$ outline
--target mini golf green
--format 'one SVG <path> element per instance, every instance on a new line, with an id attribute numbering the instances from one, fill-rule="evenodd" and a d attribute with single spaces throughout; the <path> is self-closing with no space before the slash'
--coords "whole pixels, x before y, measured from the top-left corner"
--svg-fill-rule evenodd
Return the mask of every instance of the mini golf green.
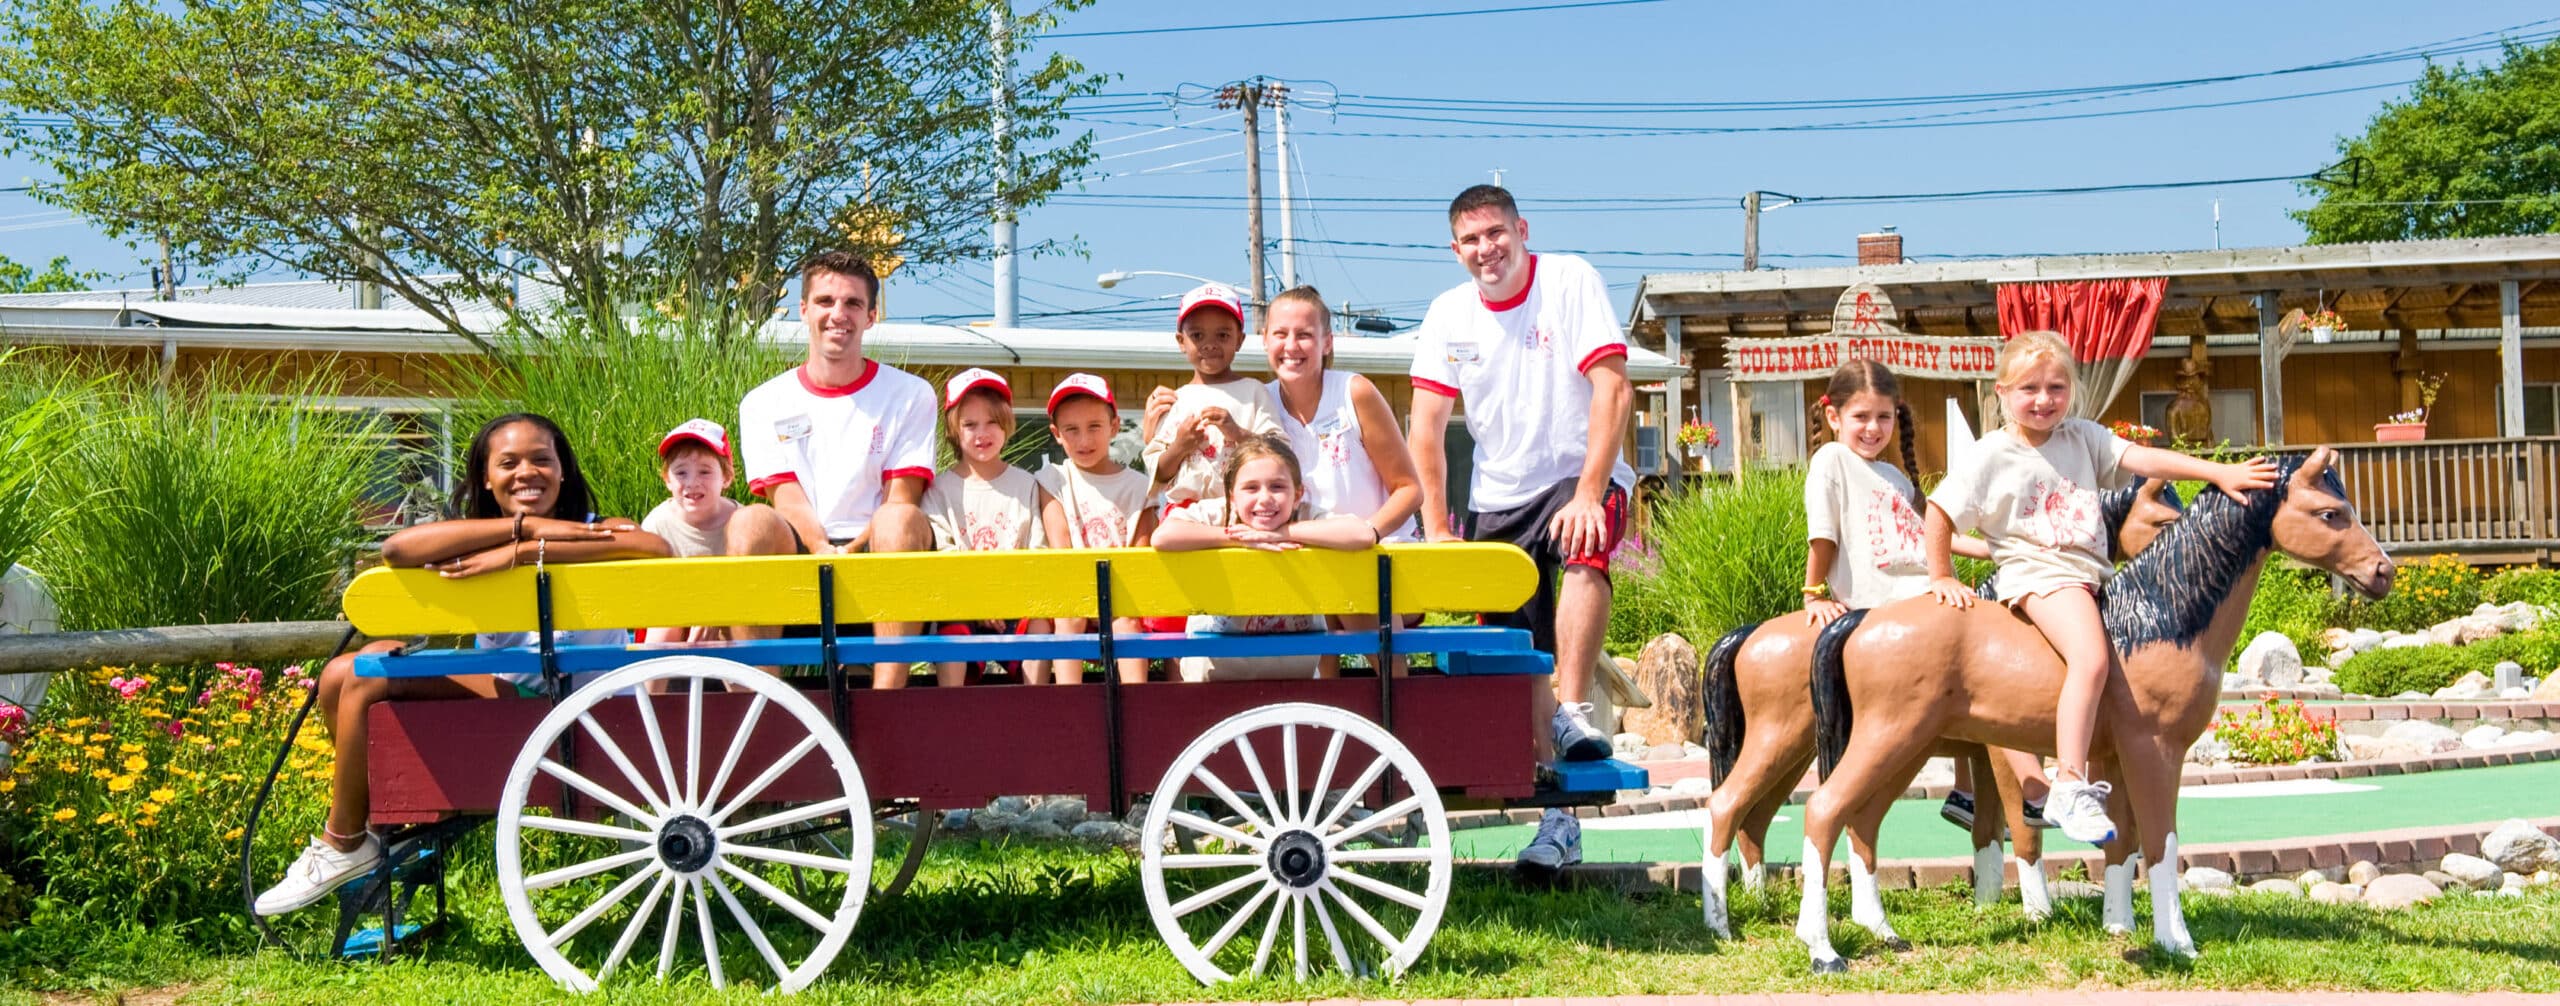
<path id="1" fill-rule="evenodd" d="M 2284 792 L 2305 787 L 2303 783 L 2246 784 L 2242 787 L 2190 787 L 2180 801 L 2178 834 L 2182 844 L 2262 840 L 2492 821 L 2552 812 L 2548 794 L 2560 791 L 2560 761 L 2308 783 L 2322 792 Z M 1581 839 L 1586 862 L 1697 862 L 1701 856 L 1700 814 L 1691 813 L 1655 827 L 1625 829 L 1587 822 Z M 1901 800 L 1891 807 L 1879 837 L 1881 857 L 1891 859 L 1970 856 L 1969 835 L 1938 817 L 1938 801 Z M 1504 859 L 1513 858 L 1535 833 L 1529 825 L 1453 831 L 1454 852 L 1462 858 Z M 1795 862 L 1803 845 L 1801 804 L 1782 807 L 1765 844 L 1772 860 Z M 2046 848 L 2057 851 L 2083 848 L 2047 830 Z M 2252 795 L 2208 796 L 2210 790 Z"/>

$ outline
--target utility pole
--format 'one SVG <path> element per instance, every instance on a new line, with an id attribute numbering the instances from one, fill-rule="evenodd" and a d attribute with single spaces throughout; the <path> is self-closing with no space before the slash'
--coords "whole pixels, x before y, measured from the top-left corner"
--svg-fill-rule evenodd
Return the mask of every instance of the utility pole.
<path id="1" fill-rule="evenodd" d="M 1276 150 L 1278 162 L 1278 192 L 1281 212 L 1279 244 L 1281 285 L 1285 290 L 1298 286 L 1294 265 L 1295 252 L 1293 241 L 1293 208 L 1291 194 L 1291 176 L 1293 165 L 1288 131 L 1289 116 L 1288 89 L 1286 84 L 1272 84 L 1270 90 L 1274 95 Z"/>
<path id="2" fill-rule="evenodd" d="M 1492 178 L 1492 184 L 1497 188 L 1503 187 L 1505 174 L 1507 169 L 1497 167 L 1490 170 Z"/>
<path id="3" fill-rule="evenodd" d="M 176 284 L 171 244 L 163 232 L 158 238 L 160 256 L 155 285 L 155 299 L 162 301 L 175 301 Z"/>
<path id="4" fill-rule="evenodd" d="M 1018 325 L 1019 279 L 1014 252 L 1016 243 L 1016 219 L 1006 191 L 1013 180 L 1013 155 L 1010 139 L 1011 70 L 1009 0 L 1000 0 L 990 5 L 990 24 L 994 61 L 993 86 L 991 91 L 993 156 L 996 160 L 993 184 L 994 189 L 993 252 L 994 325 L 1008 329 Z"/>
<path id="5" fill-rule="evenodd" d="M 1762 206 L 1762 191 L 1754 190 L 1744 195 L 1743 206 L 1745 212 L 1742 250 L 1742 271 L 1756 271 L 1759 257 L 1759 223 Z"/>
<path id="6" fill-rule="evenodd" d="M 1267 95 L 1267 86 L 1260 76 L 1222 88 L 1220 107 L 1235 107 L 1240 110 L 1246 143 L 1246 160 L 1248 215 L 1248 266 L 1256 323 L 1267 300 L 1264 276 L 1263 229 L 1259 143 L 1259 109 Z"/>

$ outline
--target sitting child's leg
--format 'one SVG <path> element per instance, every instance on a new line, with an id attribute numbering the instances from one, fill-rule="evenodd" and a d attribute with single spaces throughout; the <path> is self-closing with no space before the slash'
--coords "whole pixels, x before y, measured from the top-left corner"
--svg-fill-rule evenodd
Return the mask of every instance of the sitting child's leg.
<path id="1" fill-rule="evenodd" d="M 1146 658 L 1124 658 L 1117 659 L 1117 672 L 1123 684 L 1144 684 L 1148 680 L 1149 662 Z M 1138 618 L 1115 618 L 1113 622 L 1114 631 L 1120 633 L 1138 633 L 1146 631 L 1143 623 Z"/>
<path id="2" fill-rule="evenodd" d="M 2088 763 L 2098 704 L 2115 659 L 2092 591 L 2070 587 L 2031 597 L 2022 602 L 2028 616 L 2064 658 L 2066 674 L 2056 712 L 2056 738 L 2059 773 L 2051 791 L 2046 817 L 2076 841 L 2098 843 L 2112 839 L 2116 828 L 2105 812 L 2106 787 L 2089 784 Z"/>

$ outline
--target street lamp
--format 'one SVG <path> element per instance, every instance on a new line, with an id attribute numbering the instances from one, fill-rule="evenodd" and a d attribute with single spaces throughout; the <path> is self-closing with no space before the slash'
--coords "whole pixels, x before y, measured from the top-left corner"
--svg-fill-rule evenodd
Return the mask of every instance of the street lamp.
<path id="1" fill-rule="evenodd" d="M 1184 279 L 1206 284 L 1211 283 L 1225 284 L 1219 281 L 1187 273 L 1152 270 L 1141 270 L 1119 271 L 1115 270 L 1102 273 L 1095 279 L 1099 288 L 1110 289 L 1125 281 L 1138 276 L 1158 276 Z"/>

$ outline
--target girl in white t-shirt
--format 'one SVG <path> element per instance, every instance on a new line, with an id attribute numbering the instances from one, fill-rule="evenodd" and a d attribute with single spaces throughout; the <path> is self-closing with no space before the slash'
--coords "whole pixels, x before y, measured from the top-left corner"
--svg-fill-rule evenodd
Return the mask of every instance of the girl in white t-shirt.
<path id="1" fill-rule="evenodd" d="M 1061 526 L 1065 518 L 1056 498 L 1028 472 L 1005 461 L 1001 454 L 1016 427 L 1009 384 L 1000 374 L 972 367 L 944 382 L 943 433 L 955 456 L 954 466 L 936 475 L 919 503 L 934 534 L 938 551 L 984 551 L 1038 548 L 1050 544 L 1044 528 Z M 997 622 L 945 624 L 945 634 L 1026 632 L 1051 633 L 1051 621 L 1033 618 L 1018 626 Z M 937 666 L 939 684 L 954 687 L 965 682 L 966 664 L 951 661 Z M 1025 683 L 1048 684 L 1051 669 L 1048 661 L 1026 661 L 1022 671 Z"/>
<path id="2" fill-rule="evenodd" d="M 1837 368 L 1817 406 L 1831 435 L 1809 461 L 1805 497 L 1809 544 L 1803 593 L 1807 624 L 1819 628 L 1853 609 L 1873 608 L 1928 592 L 1929 581 L 1916 476 L 1916 429 L 1896 376 L 1879 362 L 1858 359 Z M 2006 765 L 2018 776 L 2031 817 L 2036 817 L 2047 790 L 2040 761 L 2030 753 L 2011 751 Z M 1969 824 L 1972 811 L 1970 760 L 1958 759 L 1946 817 Z M 1988 560 L 1989 544 L 1976 537 L 1955 537 L 1950 546 L 1954 554 Z M 1882 457 L 1891 443 L 1900 446 L 1901 468 L 1888 463 Z"/>
<path id="3" fill-rule="evenodd" d="M 1272 435 L 1256 435 L 1231 444 L 1223 471 L 1223 496 L 1173 510 L 1155 531 L 1151 543 L 1160 550 L 1175 551 L 1233 547 L 1285 552 L 1307 546 L 1345 550 L 1370 549 L 1380 538 L 1374 526 L 1358 517 L 1313 510 L 1303 496 L 1303 469 L 1283 438 Z M 1184 657 L 1178 663 L 1183 678 L 1192 681 L 1311 677 L 1319 673 L 1319 662 L 1310 656 L 1226 658 Z M 1251 634 L 1314 631 L 1324 627 L 1324 618 L 1314 615 L 1250 616 L 1198 615 L 1189 619 L 1189 631 Z"/>
<path id="4" fill-rule="evenodd" d="M 1944 604 L 1967 608 L 1975 597 L 1954 575 L 1949 557 L 1955 532 L 1976 529 L 1988 540 L 2007 604 L 2021 609 L 2055 647 L 2067 667 L 2056 713 L 2058 770 L 2045 816 L 2074 840 L 2097 844 L 2112 840 L 2116 830 L 2105 809 L 2108 786 L 2088 781 L 2088 754 L 2099 700 L 2116 658 L 2097 603 L 2096 589 L 2112 571 L 2098 493 L 2109 484 L 2131 476 L 2209 482 L 2233 497 L 2274 485 L 2274 463 L 2261 457 L 2242 464 L 2217 464 L 2171 451 L 2131 444 L 2091 420 L 2071 416 L 2074 360 L 2068 345 L 2058 332 L 2027 332 L 2009 339 L 1996 362 L 1994 387 L 2008 424 L 1985 435 L 1930 496 L 1925 526 L 1931 592 Z M 2118 737 L 2119 743 L 2142 743 L 2146 739 Z"/>

